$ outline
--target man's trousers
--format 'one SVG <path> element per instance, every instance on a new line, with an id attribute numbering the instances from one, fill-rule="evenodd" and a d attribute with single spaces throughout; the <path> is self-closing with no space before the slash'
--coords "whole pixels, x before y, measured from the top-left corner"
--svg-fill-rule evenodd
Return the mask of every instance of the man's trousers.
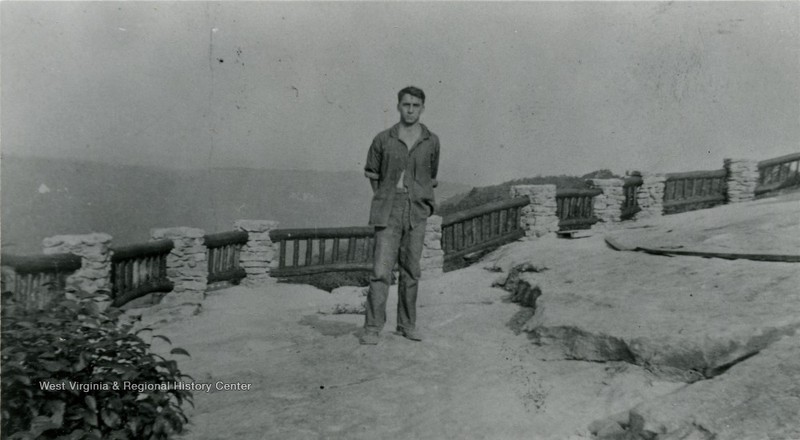
<path id="1" fill-rule="evenodd" d="M 397 193 L 395 197 L 387 227 L 376 229 L 372 275 L 366 305 L 365 331 L 380 333 L 386 321 L 386 303 L 395 263 L 399 265 L 397 324 L 397 330 L 414 330 L 416 322 L 416 303 L 420 273 L 420 260 L 423 248 L 426 222 L 410 223 L 410 202 L 407 194 Z"/>

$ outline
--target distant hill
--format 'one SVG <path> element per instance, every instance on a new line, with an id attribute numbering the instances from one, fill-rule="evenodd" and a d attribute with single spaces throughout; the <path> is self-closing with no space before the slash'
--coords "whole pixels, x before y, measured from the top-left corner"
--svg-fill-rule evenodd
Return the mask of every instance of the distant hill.
<path id="1" fill-rule="evenodd" d="M 481 187 L 474 187 L 471 191 L 452 197 L 440 204 L 439 214 L 443 215 L 467 209 L 491 202 L 510 198 L 510 189 L 512 185 L 535 184 L 554 184 L 559 188 L 584 188 L 588 187 L 587 179 L 602 178 L 613 178 L 618 177 L 608 169 L 594 171 L 579 177 L 563 175 L 553 176 L 541 176 L 512 180 L 496 185 Z"/>
<path id="2" fill-rule="evenodd" d="M 279 221 L 282 227 L 291 228 L 366 225 L 371 191 L 361 172 L 330 172 L 303 170 L 267 170 L 240 168 L 228 168 L 201 170 L 187 170 L 103 164 L 103 163 L 3 156 L 0 173 L 0 205 L 3 251 L 19 253 L 40 253 L 42 239 L 51 235 L 105 232 L 113 236 L 115 245 L 129 244 L 148 240 L 151 227 L 190 226 L 214 232 L 231 230 L 236 219 L 266 219 Z M 468 190 L 466 185 L 442 182 L 436 192 L 438 201 Z"/>

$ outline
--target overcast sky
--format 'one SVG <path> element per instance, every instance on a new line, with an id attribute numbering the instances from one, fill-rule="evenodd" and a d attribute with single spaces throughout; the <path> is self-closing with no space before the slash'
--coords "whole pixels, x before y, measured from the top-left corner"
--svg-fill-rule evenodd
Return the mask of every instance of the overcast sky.
<path id="1" fill-rule="evenodd" d="M 541 174 L 582 174 L 598 168 L 651 170 L 665 172 L 721 168 L 723 157 L 767 158 L 800 151 L 800 2 L 609 3 L 538 2 L 534 3 L 237 3 L 99 2 L 19 3 L 3 1 L 0 57 L 2 154 L 89 159 L 119 163 L 181 167 L 238 166 L 284 169 L 361 170 L 373 135 L 397 122 L 396 91 L 413 83 L 428 94 L 423 122 L 443 141 L 440 179 L 476 185 Z"/>

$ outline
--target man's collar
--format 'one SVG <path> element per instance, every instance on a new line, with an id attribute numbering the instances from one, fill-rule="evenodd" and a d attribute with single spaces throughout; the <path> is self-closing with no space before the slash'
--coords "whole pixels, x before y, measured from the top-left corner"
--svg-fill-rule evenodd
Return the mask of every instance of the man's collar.
<path id="1" fill-rule="evenodd" d="M 398 138 L 398 134 L 400 126 L 400 122 L 398 122 L 390 129 L 389 133 L 390 137 Z M 430 132 L 424 124 L 420 123 L 421 130 L 420 139 L 426 139 L 430 137 Z"/>

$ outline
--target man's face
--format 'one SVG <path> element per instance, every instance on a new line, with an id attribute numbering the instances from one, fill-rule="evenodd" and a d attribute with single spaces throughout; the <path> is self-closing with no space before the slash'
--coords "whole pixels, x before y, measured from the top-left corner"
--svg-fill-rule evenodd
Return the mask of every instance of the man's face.
<path id="1" fill-rule="evenodd" d="M 404 124 L 409 125 L 415 124 L 419 119 L 424 110 L 424 105 L 422 100 L 409 94 L 404 94 L 398 104 L 398 110 L 401 116 L 401 120 Z"/>

